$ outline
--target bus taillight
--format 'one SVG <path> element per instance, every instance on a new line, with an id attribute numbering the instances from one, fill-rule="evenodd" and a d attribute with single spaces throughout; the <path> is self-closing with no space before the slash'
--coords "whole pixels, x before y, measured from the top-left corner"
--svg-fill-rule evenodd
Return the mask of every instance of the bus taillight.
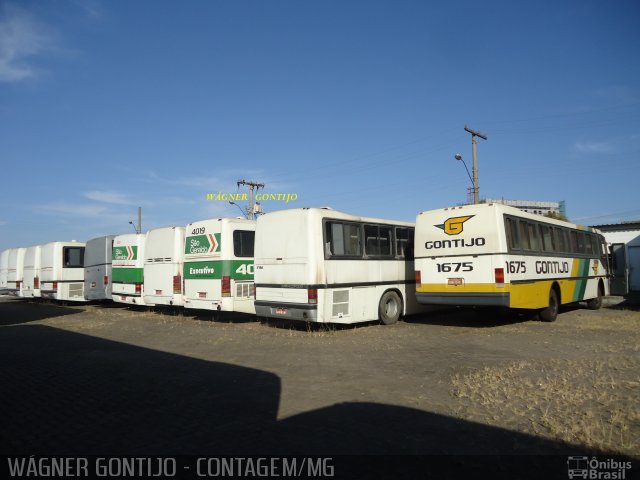
<path id="1" fill-rule="evenodd" d="M 221 284 L 222 294 L 223 297 L 230 297 L 231 295 L 231 287 L 230 276 L 224 276 L 223 275 Z"/>
<path id="2" fill-rule="evenodd" d="M 109 281 L 109 278 L 106 274 L 103 278 L 103 283 L 105 286 L 108 285 Z"/>
<path id="3" fill-rule="evenodd" d="M 419 271 L 415 271 L 415 278 L 416 286 L 419 287 L 421 286 L 421 272 Z"/>
<path id="4" fill-rule="evenodd" d="M 174 294 L 178 294 L 182 293 L 181 287 L 182 285 L 182 279 L 180 275 L 177 275 L 173 276 L 173 292 Z"/>
<path id="5" fill-rule="evenodd" d="M 52 282 L 52 289 L 55 291 L 57 291 L 58 286 L 58 282 L 57 281 L 53 281 L 55 282 Z"/>
<path id="6" fill-rule="evenodd" d="M 315 288 L 309 288 L 307 289 L 308 295 L 308 303 L 311 304 L 317 304 L 318 302 L 318 296 L 317 289 Z"/>
<path id="7" fill-rule="evenodd" d="M 35 276 L 33 281 L 34 285 L 34 289 L 39 289 L 39 278 L 36 276 Z"/>
<path id="8" fill-rule="evenodd" d="M 142 285 L 141 283 L 135 283 L 135 294 L 137 295 L 141 295 Z"/>
<path id="9" fill-rule="evenodd" d="M 504 283 L 504 268 L 495 268 L 494 272 L 495 278 L 495 283 L 498 285 L 503 285 Z"/>

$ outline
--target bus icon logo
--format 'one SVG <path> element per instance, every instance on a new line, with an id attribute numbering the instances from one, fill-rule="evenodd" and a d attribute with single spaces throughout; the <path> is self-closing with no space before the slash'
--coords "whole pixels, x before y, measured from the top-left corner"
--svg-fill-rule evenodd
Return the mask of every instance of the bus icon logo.
<path id="1" fill-rule="evenodd" d="M 589 460 L 587 456 L 569 456 L 567 460 L 568 475 L 569 479 L 578 478 L 587 479 L 589 471 Z"/>
<path id="2" fill-rule="evenodd" d="M 457 235 L 463 232 L 463 224 L 475 215 L 469 215 L 471 216 L 466 216 L 452 217 L 447 219 L 443 224 L 436 225 L 434 226 L 441 229 L 448 235 Z"/>

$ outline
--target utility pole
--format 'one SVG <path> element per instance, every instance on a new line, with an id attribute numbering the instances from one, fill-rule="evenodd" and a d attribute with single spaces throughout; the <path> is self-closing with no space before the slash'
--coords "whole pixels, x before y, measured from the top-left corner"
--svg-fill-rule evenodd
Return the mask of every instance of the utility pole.
<path id="1" fill-rule="evenodd" d="M 463 129 L 472 135 L 472 145 L 473 167 L 472 171 L 473 173 L 473 182 L 474 204 L 478 204 L 479 202 L 478 170 L 477 157 L 476 151 L 477 137 L 487 140 L 487 136 L 479 132 L 473 130 L 465 126 Z"/>
<path id="2" fill-rule="evenodd" d="M 247 207 L 247 218 L 252 220 L 255 218 L 254 201 L 254 188 L 256 191 L 266 186 L 262 183 L 259 183 L 251 181 L 247 181 L 243 179 L 237 182 L 238 188 L 241 185 L 249 187 L 250 195 L 249 205 Z"/>
<path id="3" fill-rule="evenodd" d="M 138 207 L 138 218 L 137 225 L 138 226 L 134 225 L 133 221 L 129 221 L 129 224 L 131 224 L 136 232 L 136 234 L 140 234 L 142 231 L 142 220 L 141 207 Z"/>

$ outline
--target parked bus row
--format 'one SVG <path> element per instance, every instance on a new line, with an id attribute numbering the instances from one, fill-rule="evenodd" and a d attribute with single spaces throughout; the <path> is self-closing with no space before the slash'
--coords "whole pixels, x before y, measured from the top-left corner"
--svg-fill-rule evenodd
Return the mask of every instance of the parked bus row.
<path id="1" fill-rule="evenodd" d="M 352 323 L 377 320 L 390 325 L 403 316 L 426 312 L 437 306 L 488 306 L 538 310 L 542 320 L 554 321 L 560 305 L 586 301 L 589 308 L 599 308 L 609 289 L 607 246 L 601 233 L 593 229 L 524 212 L 512 207 L 494 204 L 480 204 L 420 212 L 415 223 L 357 216 L 325 208 L 301 208 L 267 213 L 255 221 L 233 218 L 209 219 L 181 226 L 159 228 L 143 233 L 97 237 L 87 242 L 54 242 L 43 245 L 5 250 L 0 255 L 0 288 L 23 298 L 39 297 L 65 301 L 109 300 L 132 305 L 163 305 L 188 308 L 256 314 L 260 316 L 327 323 Z"/>

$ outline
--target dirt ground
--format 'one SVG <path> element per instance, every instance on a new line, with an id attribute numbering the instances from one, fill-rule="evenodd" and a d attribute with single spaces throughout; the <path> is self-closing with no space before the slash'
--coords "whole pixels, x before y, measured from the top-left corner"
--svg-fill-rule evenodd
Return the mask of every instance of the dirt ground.
<path id="1" fill-rule="evenodd" d="M 229 315 L 213 320 L 210 315 L 166 310 L 137 310 L 114 304 L 62 306 L 49 303 L 25 302 L 3 297 L 0 301 L 0 410 L 5 416 L 0 438 L 4 454 L 274 454 L 335 455 L 350 454 L 541 455 L 597 454 L 640 456 L 640 309 L 610 298 L 599 312 L 579 306 L 564 309 L 555 323 L 544 323 L 526 316 L 496 317 L 495 312 L 454 309 L 408 319 L 392 326 L 369 324 L 346 328 L 260 322 L 255 317 Z"/>

